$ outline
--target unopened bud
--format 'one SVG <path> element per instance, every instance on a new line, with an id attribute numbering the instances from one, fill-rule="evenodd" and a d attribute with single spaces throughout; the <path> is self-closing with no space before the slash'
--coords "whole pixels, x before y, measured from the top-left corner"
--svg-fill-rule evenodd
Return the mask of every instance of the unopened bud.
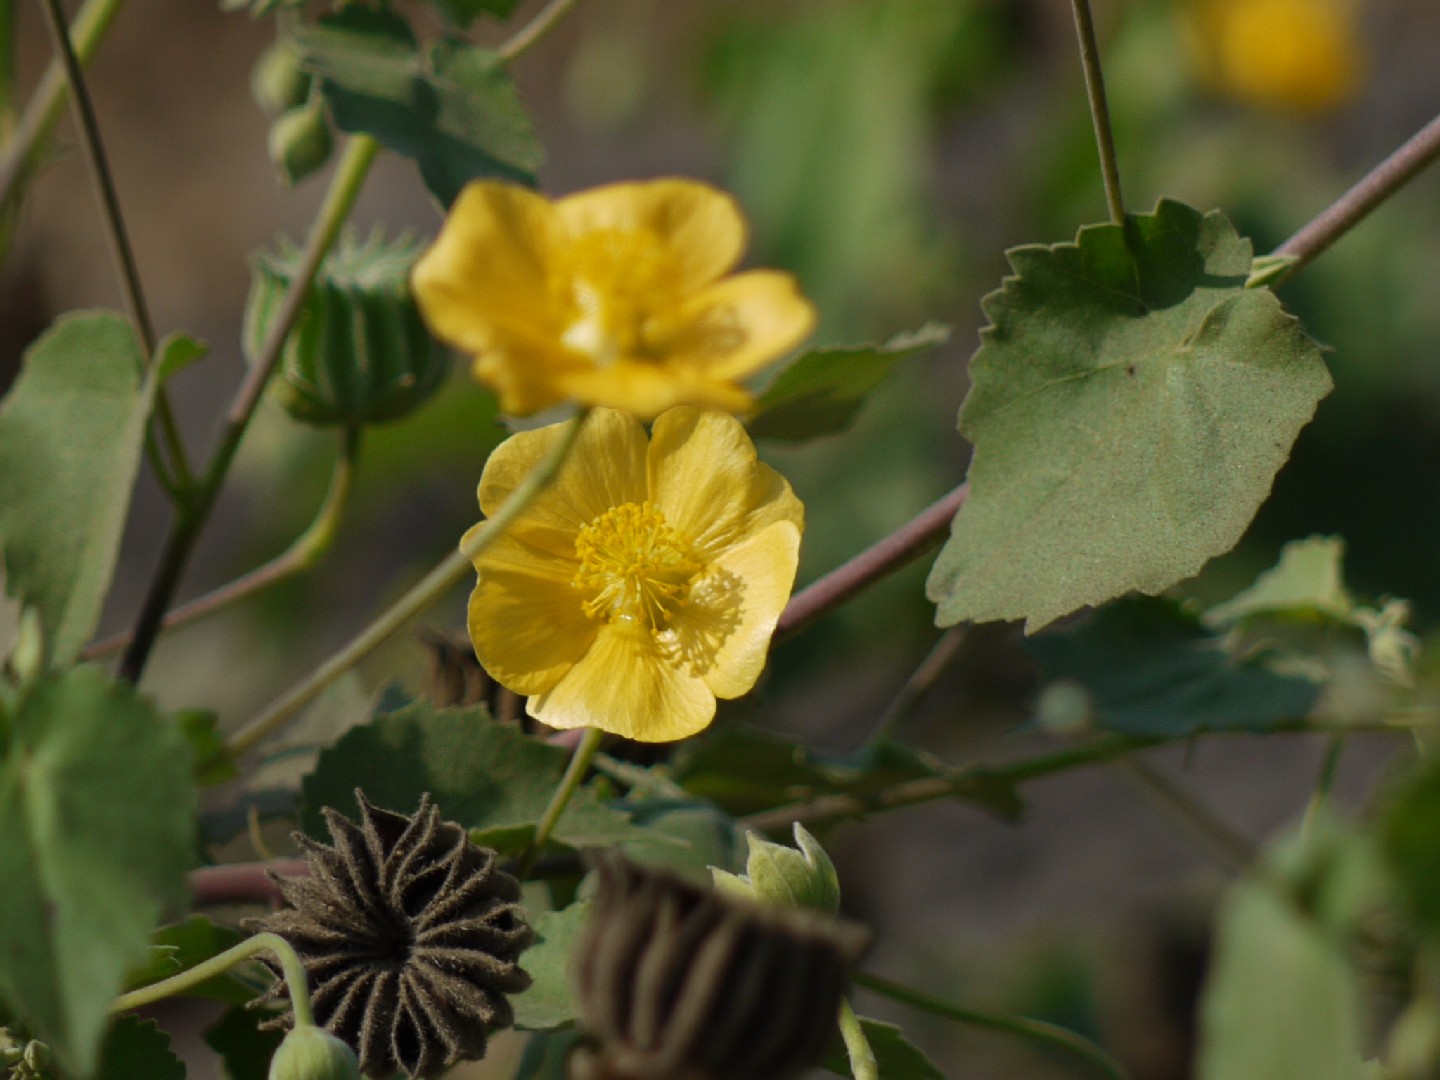
<path id="1" fill-rule="evenodd" d="M 268 1076 L 270 1080 L 362 1080 L 355 1053 L 342 1041 L 321 1028 L 309 1025 L 293 1029 L 286 1036 L 272 1058 Z"/>
<path id="2" fill-rule="evenodd" d="M 268 149 L 272 161 L 285 185 L 293 185 L 325 165 L 331 155 L 333 141 L 322 103 L 317 101 L 287 110 L 272 123 L 268 138 Z"/>
<path id="3" fill-rule="evenodd" d="M 312 78 L 301 66 L 301 54 L 297 44 L 292 38 L 280 37 L 261 54 L 251 72 L 250 87 L 253 99 L 266 115 L 275 117 L 305 103 L 309 95 Z"/>

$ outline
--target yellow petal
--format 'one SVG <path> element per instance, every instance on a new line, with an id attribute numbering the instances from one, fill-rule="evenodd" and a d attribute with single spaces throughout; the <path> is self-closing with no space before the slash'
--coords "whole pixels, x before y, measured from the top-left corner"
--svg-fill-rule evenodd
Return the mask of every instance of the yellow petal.
<path id="1" fill-rule="evenodd" d="M 643 419 L 650 419 L 677 405 L 699 405 L 739 412 L 747 411 L 753 404 L 753 396 L 730 381 L 710 378 L 704 373 L 658 365 L 653 362 L 622 359 L 603 367 L 576 368 L 555 376 L 554 383 L 567 397 L 625 410 Z"/>
<path id="2" fill-rule="evenodd" d="M 555 209 L 572 237 L 603 230 L 639 231 L 652 234 L 663 250 L 675 288 L 687 292 L 706 286 L 731 269 L 737 263 L 745 245 L 745 224 L 740 211 L 729 196 L 705 184 L 683 179 L 663 179 L 655 181 L 616 183 L 576 194 L 557 201 Z"/>
<path id="3" fill-rule="evenodd" d="M 571 668 L 584 658 L 593 641 L 598 626 L 583 614 L 578 596 L 567 581 L 555 581 L 552 575 L 538 576 L 495 565 L 483 565 L 468 607 L 468 630 L 478 658 L 488 673 L 509 690 L 526 695 L 541 693 L 554 687 Z"/>
<path id="4" fill-rule="evenodd" d="M 701 370 L 711 377 L 733 380 L 746 377 L 793 349 L 812 331 L 815 319 L 814 307 L 800 294 L 792 276 L 776 271 L 750 271 L 725 279 L 705 289 L 675 309 L 654 318 L 646 329 L 646 345 L 653 354 L 666 357 L 666 363 Z"/>
<path id="5" fill-rule="evenodd" d="M 715 712 L 715 696 L 701 679 L 682 671 L 663 659 L 650 636 L 624 628 L 608 625 L 599 631 L 588 653 L 552 689 L 528 700 L 528 714 L 555 728 L 597 727 L 613 734 L 644 742 L 674 741 L 696 733 L 708 725 Z"/>
<path id="6" fill-rule="evenodd" d="M 555 338 L 562 332 L 550 302 L 548 268 L 561 228 L 552 205 L 541 196 L 518 186 L 489 182 L 468 184 L 454 203 L 438 238 L 417 263 L 412 273 L 412 288 L 426 320 L 438 337 L 475 354 L 492 345 L 496 327 L 516 322 Z"/>
<path id="7" fill-rule="evenodd" d="M 770 467 L 758 461 L 754 446 L 740 422 L 725 412 L 678 407 L 656 419 L 648 454 L 649 497 L 671 526 L 692 545 L 702 562 L 708 562 L 727 547 L 775 521 L 789 521 L 798 529 L 803 528 L 803 507 L 786 480 Z"/>
<path id="8" fill-rule="evenodd" d="M 698 675 L 718 698 L 732 699 L 750 691 L 762 671 L 776 623 L 789 600 L 798 564 L 800 532 L 790 521 L 777 521 L 727 551 L 709 567 L 706 576 L 693 586 L 687 603 L 677 611 L 671 628 L 662 638 L 662 644 L 671 645 L 677 660 L 683 660 L 692 674 Z"/>
<path id="9" fill-rule="evenodd" d="M 637 419 L 624 413 L 605 408 L 592 411 L 554 482 L 538 494 L 512 528 L 514 536 L 539 549 L 574 557 L 574 538 L 579 529 L 612 507 L 629 502 L 642 502 L 646 497 L 645 432 Z M 541 460 L 548 455 L 562 435 L 564 423 L 513 435 L 494 450 L 482 474 L 478 494 L 481 510 L 492 517 Z"/>

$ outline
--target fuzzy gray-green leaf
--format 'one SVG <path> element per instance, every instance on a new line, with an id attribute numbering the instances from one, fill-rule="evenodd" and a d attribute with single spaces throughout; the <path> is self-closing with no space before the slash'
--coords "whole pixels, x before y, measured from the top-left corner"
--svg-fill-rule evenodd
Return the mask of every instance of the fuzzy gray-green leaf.
<path id="1" fill-rule="evenodd" d="M 1236 543 L 1264 499 L 1298 432 L 1332 385 L 1318 349 L 1270 291 L 1244 288 L 1252 264 L 1250 246 L 1218 211 L 1204 215 L 1177 202 L 1161 201 L 1154 214 L 1082 229 L 1076 243 L 1016 248 L 1009 256 L 1016 274 L 985 301 L 989 325 L 971 365 L 972 388 L 960 412 L 960 429 L 974 445 L 969 493 L 927 583 L 939 624 L 1024 618 L 1032 631 L 1071 611 L 1136 590 L 1153 595 L 1186 578 Z"/>

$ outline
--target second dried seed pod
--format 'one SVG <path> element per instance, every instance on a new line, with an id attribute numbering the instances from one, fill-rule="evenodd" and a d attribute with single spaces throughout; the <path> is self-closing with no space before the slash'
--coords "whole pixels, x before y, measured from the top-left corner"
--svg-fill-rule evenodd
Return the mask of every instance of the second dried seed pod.
<path id="1" fill-rule="evenodd" d="M 722 895 L 671 874 L 642 867 L 613 854 L 594 860 L 598 885 L 591 914 L 575 953 L 575 973 L 582 1019 L 590 1037 L 571 1060 L 572 1080 L 788 1080 L 816 1063 L 835 1036 L 837 1014 L 850 969 L 868 945 L 871 935 L 861 926 L 796 909 L 773 908 Z"/>

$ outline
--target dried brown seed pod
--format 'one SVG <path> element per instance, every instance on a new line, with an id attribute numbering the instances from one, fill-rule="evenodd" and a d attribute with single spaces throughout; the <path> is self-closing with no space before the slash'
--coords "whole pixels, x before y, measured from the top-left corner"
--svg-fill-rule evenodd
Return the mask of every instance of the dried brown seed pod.
<path id="1" fill-rule="evenodd" d="M 837 1015 L 849 971 L 870 942 L 865 928 L 808 911 L 770 907 L 723 895 L 665 872 L 639 866 L 611 853 L 593 860 L 598 883 L 589 920 L 575 950 L 575 973 L 582 1020 L 590 1036 L 571 1059 L 572 1080 L 787 1080 L 815 1063 L 835 1036 Z"/>
<path id="2" fill-rule="evenodd" d="M 531 979 L 515 962 L 534 937 L 517 902 L 521 890 L 517 879 L 497 869 L 495 851 L 472 844 L 462 826 L 443 820 L 426 795 L 412 817 L 374 807 L 357 789 L 361 818 L 359 825 L 328 807 L 323 812 L 334 846 L 325 845 L 296 834 L 310 867 L 309 877 L 276 878 L 289 907 L 247 923 L 247 928 L 278 933 L 296 949 L 308 977 L 316 1022 L 356 1050 L 361 1070 L 372 1080 L 383 1080 L 402 1072 L 411 1079 L 436 1076 L 458 1061 L 483 1058 L 489 1032 L 513 1022 L 507 995 L 527 989 Z M 286 993 L 282 980 L 256 1003 L 268 1002 Z M 261 1026 L 288 1027 L 292 1021 L 288 1011 Z"/>

